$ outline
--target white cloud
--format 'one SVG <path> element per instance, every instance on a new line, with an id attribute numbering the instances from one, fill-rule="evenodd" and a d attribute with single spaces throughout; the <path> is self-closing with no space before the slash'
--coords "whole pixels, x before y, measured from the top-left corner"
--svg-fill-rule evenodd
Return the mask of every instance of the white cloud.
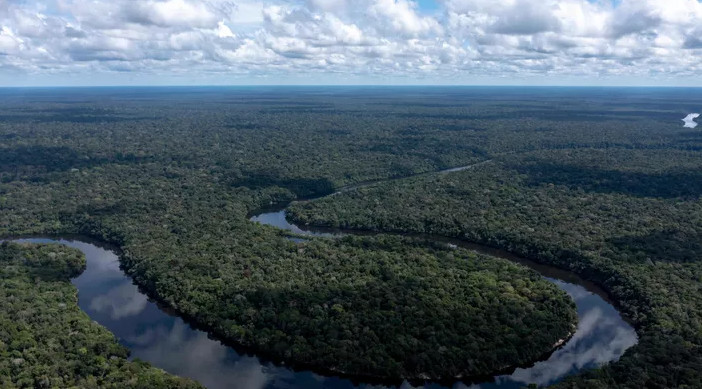
<path id="1" fill-rule="evenodd" d="M 395 30 L 406 34 L 415 35 L 434 32 L 440 34 L 442 30 L 439 24 L 434 18 L 425 16 L 419 16 L 416 10 L 416 3 L 408 0 L 376 0 L 369 6 L 369 13 L 378 19 L 381 27 L 385 23 L 389 23 Z"/>
<path id="2" fill-rule="evenodd" d="M 414 0 L 146 0 L 56 0 L 44 2 L 25 2 L 0 0 L 0 68 L 33 75 L 81 73 L 88 64 L 94 72 L 128 71 L 138 74 L 229 73 L 285 76 L 303 74 L 351 75 L 380 79 L 391 77 L 413 80 L 424 77 L 434 80 L 472 78 L 484 76 L 518 79 L 533 77 L 596 77 L 626 75 L 643 79 L 689 77 L 702 71 L 702 3 L 696 0 L 623 0 L 619 2 L 578 0 L 440 0 L 439 11 L 423 12 Z"/>
<path id="3" fill-rule="evenodd" d="M 19 52 L 23 42 L 20 38 L 16 37 L 12 30 L 5 26 L 4 25 L 0 31 L 0 54 L 10 55 Z"/>
<path id="4" fill-rule="evenodd" d="M 221 21 L 218 23 L 217 32 L 217 36 L 220 38 L 235 38 L 236 36 L 231 30 L 225 23 Z"/>
<path id="5" fill-rule="evenodd" d="M 263 10 L 264 6 L 263 2 L 252 0 L 248 0 L 244 1 L 238 1 L 233 4 L 234 9 L 231 13 L 228 21 L 235 25 L 242 25 L 262 23 L 263 21 Z"/>
<path id="6" fill-rule="evenodd" d="M 153 24 L 159 26 L 194 27 L 207 28 L 217 23 L 218 16 L 214 12 L 209 4 L 183 0 L 150 1 L 130 2 L 123 10 L 129 21 L 146 24 Z"/>

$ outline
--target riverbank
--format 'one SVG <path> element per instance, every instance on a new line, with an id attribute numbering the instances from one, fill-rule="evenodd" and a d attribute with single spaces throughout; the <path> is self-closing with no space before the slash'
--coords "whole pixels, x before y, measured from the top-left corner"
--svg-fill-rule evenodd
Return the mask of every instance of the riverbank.
<path id="1" fill-rule="evenodd" d="M 119 337 L 121 342 L 132 350 L 132 356 L 145 360 L 172 373 L 194 378 L 212 388 L 230 387 L 232 377 L 243 377 L 243 382 L 254 379 L 274 385 L 279 379 L 294 383 L 294 387 L 344 388 L 355 387 L 354 383 L 367 382 L 357 378 L 350 380 L 330 377 L 324 378 L 307 371 L 292 371 L 287 368 L 270 365 L 264 360 L 240 354 L 210 338 L 206 333 L 195 330 L 175 316 L 171 310 L 163 312 L 143 294 L 119 268 L 117 256 L 93 244 L 60 239 L 56 242 L 81 249 L 88 255 L 88 267 L 83 275 L 88 278 L 75 280 L 81 291 L 81 307 L 95 320 L 104 325 Z M 559 378 L 569 373 L 571 368 L 584 361 L 583 355 L 602 357 L 604 353 L 618 351 L 614 350 L 605 351 L 606 346 L 621 343 L 620 336 L 610 337 L 621 332 L 626 325 L 612 320 L 617 313 L 595 294 L 580 286 L 563 282 L 559 285 L 577 302 L 580 323 L 592 323 L 594 317 L 598 317 L 596 326 L 590 329 L 591 337 L 576 333 L 575 338 L 557 351 L 547 363 L 540 362 L 530 368 L 519 368 L 509 376 L 487 377 L 466 377 L 465 381 L 482 382 L 481 388 L 517 388 L 527 383 Z M 165 328 L 166 332 L 154 338 L 151 334 L 152 344 L 130 343 L 130 339 L 144 339 L 145 334 L 154 333 L 148 328 Z M 121 306 L 135 306 L 134 301 L 145 301 L 141 310 L 120 310 Z M 108 310 L 96 310 L 95 299 L 103 302 Z M 587 363 L 583 368 L 603 361 L 599 358 Z M 46 243 L 50 240 L 43 239 L 33 241 Z M 106 296 L 110 298 L 111 303 L 107 305 Z M 384 384 L 395 386 L 390 381 Z M 131 293 L 124 292 L 125 286 Z M 243 388 L 248 386 L 234 385 Z"/>

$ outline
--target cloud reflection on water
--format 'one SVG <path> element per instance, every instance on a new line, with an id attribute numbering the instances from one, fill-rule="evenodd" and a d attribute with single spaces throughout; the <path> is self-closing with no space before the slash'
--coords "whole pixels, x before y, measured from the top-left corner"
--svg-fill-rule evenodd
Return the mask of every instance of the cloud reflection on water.
<path id="1" fill-rule="evenodd" d="M 109 313 L 110 317 L 115 320 L 137 315 L 145 309 L 148 303 L 147 296 L 139 292 L 137 287 L 129 283 L 124 283 L 110 290 L 108 293 L 94 297 L 90 303 L 90 308 L 98 312 L 105 313 Z"/>
<path id="2" fill-rule="evenodd" d="M 637 336 L 633 328 L 625 323 L 617 311 L 598 296 L 579 285 L 571 284 L 558 280 L 549 279 L 569 294 L 577 304 L 579 320 L 576 332 L 564 346 L 553 353 L 546 361 L 538 362 L 532 367 L 524 369 L 516 369 L 512 374 L 496 377 L 495 382 L 474 386 L 474 388 L 518 388 L 528 384 L 546 385 L 554 383 L 566 376 L 585 368 L 592 368 L 617 359 L 623 354 L 625 350 L 637 343 Z"/>
<path id="3" fill-rule="evenodd" d="M 169 371 L 177 371 L 179 375 L 195 378 L 208 387 L 212 389 L 237 387 L 251 389 L 263 389 L 271 378 L 264 370 L 264 366 L 254 357 L 237 356 L 227 347 L 218 342 L 208 338 L 205 333 L 193 331 L 189 326 L 180 320 L 175 320 L 170 328 L 164 326 L 148 329 L 143 332 L 125 340 L 130 346 L 133 356 L 148 361 L 159 361 L 159 367 Z"/>
<path id="4" fill-rule="evenodd" d="M 636 334 L 618 325 L 616 321 L 603 315 L 599 308 L 593 308 L 581 316 L 577 332 L 569 342 L 562 348 L 556 351 L 548 361 L 540 362 L 527 369 L 518 369 L 511 375 L 507 377 L 498 377 L 497 382 L 506 381 L 517 381 L 525 384 L 534 383 L 541 385 L 547 385 L 571 373 L 587 367 L 594 367 L 619 358 L 626 349 L 636 344 L 637 340 Z"/>
<path id="5" fill-rule="evenodd" d="M 119 268 L 117 257 L 114 253 L 82 242 L 60 241 L 85 252 L 88 259 L 88 269 L 73 282 L 78 286 L 80 299 L 89 303 L 80 305 L 84 310 L 118 336 L 121 342 L 131 349 L 133 355 L 171 373 L 196 379 L 211 389 L 230 388 L 253 389 L 323 388 L 344 389 L 359 387 L 348 380 L 336 377 L 326 377 L 306 371 L 294 371 L 284 367 L 261 362 L 257 357 L 241 355 L 217 341 L 209 338 L 206 333 L 192 329 L 180 318 L 168 315 L 148 300 Z M 511 375 L 496 377 L 495 382 L 474 385 L 469 388 L 520 388 L 530 383 L 547 385 L 583 368 L 593 367 L 619 358 L 627 348 L 635 344 L 637 339 L 633 328 L 625 323 L 614 308 L 600 297 L 578 285 L 550 279 L 573 298 L 578 308 L 579 324 L 575 336 L 546 361 L 540 362 L 528 369 L 518 369 Z M 456 383 L 453 388 L 468 388 L 466 384 Z M 435 384 L 426 384 L 426 388 L 440 388 Z M 400 388 L 409 389 L 414 387 L 406 383 Z M 364 388 L 379 388 L 380 386 L 360 385 Z"/>

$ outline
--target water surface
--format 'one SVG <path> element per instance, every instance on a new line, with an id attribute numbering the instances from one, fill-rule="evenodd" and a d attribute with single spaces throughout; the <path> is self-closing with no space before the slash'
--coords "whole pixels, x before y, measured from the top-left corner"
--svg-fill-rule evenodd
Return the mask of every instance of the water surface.
<path id="1" fill-rule="evenodd" d="M 511 374 L 494 377 L 494 381 L 470 385 L 471 388 L 520 388 L 531 383 L 542 385 L 552 384 L 581 370 L 594 368 L 608 362 L 615 361 L 630 347 L 636 344 L 638 339 L 633 327 L 625 321 L 609 300 L 605 292 L 594 284 L 581 278 L 572 272 L 533 262 L 501 250 L 453 239 L 433 236 L 406 234 L 420 238 L 437 240 L 453 246 L 459 246 L 484 254 L 507 259 L 529 267 L 535 270 L 568 294 L 575 301 L 579 324 L 575 333 L 565 345 L 557 350 L 544 361 L 540 361 L 528 368 L 518 368 Z M 251 218 L 252 221 L 274 226 L 297 235 L 323 237 L 338 237 L 355 232 L 346 230 L 305 227 L 297 226 L 286 219 L 285 210 L 260 214 Z M 459 388 L 467 386 L 457 382 L 453 387 Z M 429 384 L 424 387 L 437 388 L 442 386 Z"/>
<path id="2" fill-rule="evenodd" d="M 684 123 L 684 127 L 687 128 L 696 128 L 699 124 L 693 120 L 697 118 L 701 115 L 697 113 L 692 113 L 688 115 L 682 120 Z"/>
<path id="3" fill-rule="evenodd" d="M 83 251 L 87 259 L 87 269 L 72 281 L 79 291 L 79 306 L 94 320 L 114 333 L 120 343 L 131 350 L 131 358 L 139 358 L 173 374 L 193 378 L 211 389 L 230 388 L 253 389 L 323 388 L 327 389 L 380 388 L 384 386 L 359 383 L 340 377 L 324 376 L 308 371 L 297 371 L 262 360 L 255 356 L 243 355 L 213 339 L 205 332 L 192 328 L 183 320 L 149 300 L 120 268 L 117 254 L 109 249 L 77 239 L 23 239 L 19 241 L 38 243 L 60 243 Z M 636 334 L 612 306 L 597 294 L 580 285 L 549 277 L 576 301 L 580 324 L 574 337 L 547 360 L 525 369 L 517 369 L 513 374 L 496 377 L 495 381 L 471 386 L 458 382 L 452 388 L 518 388 L 528 383 L 549 384 L 575 372 L 617 359 L 626 349 L 636 343 Z M 257 220 L 271 222 L 275 220 L 286 223 L 284 216 L 270 214 L 257 216 Z M 441 385 L 428 383 L 425 388 L 445 388 Z M 296 232 L 311 233 L 296 227 Z M 407 382 L 400 387 L 413 388 Z"/>

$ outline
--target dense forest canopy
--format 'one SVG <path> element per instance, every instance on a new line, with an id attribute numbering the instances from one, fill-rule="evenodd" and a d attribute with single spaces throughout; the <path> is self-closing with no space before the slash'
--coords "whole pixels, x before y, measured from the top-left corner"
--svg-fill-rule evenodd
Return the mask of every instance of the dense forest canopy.
<path id="1" fill-rule="evenodd" d="M 77 250 L 57 245 L 25 245 L 3 242 L 0 246 L 0 385 L 4 388 L 62 388 L 71 387 L 94 388 L 201 388 L 192 381 L 171 376 L 140 361 L 127 361 L 128 350 L 118 344 L 113 335 L 104 328 L 90 320 L 87 315 L 78 308 L 76 290 L 70 283 L 68 279 L 81 273 L 85 265 L 85 257 Z"/>
<path id="2" fill-rule="evenodd" d="M 698 371 L 702 364 L 702 262 L 702 208 L 700 178 L 702 159 L 695 151 L 611 149 L 545 150 L 497 157 L 489 163 L 456 173 L 399 180 L 358 189 L 312 202 L 297 203 L 290 209 L 289 217 L 302 224 L 351 229 L 426 233 L 459 238 L 500 248 L 549 264 L 572 270 L 603 286 L 638 328 L 641 341 L 618 362 L 604 369 L 584 375 L 592 385 L 642 387 L 695 387 L 702 385 Z M 582 376 L 563 383 L 564 387 L 580 387 Z"/>
<path id="3" fill-rule="evenodd" d="M 292 242 L 279 230 L 249 222 L 246 216 L 268 206 L 330 193 L 344 185 L 402 177 L 481 162 L 480 168 L 442 175 L 402 179 L 295 206 L 291 216 L 306 223 L 399 232 L 427 231 L 506 248 L 533 259 L 567 268 L 605 287 L 638 328 L 642 341 L 614 365 L 567 380 L 572 387 L 618 385 L 661 387 L 697 385 L 700 360 L 699 293 L 699 199 L 701 132 L 682 128 L 680 119 L 702 102 L 702 91 L 685 89 L 453 88 L 163 88 L 119 88 L 115 89 L 55 89 L 0 92 L 0 235 L 79 233 L 116 244 L 123 249 L 123 264 L 132 277 L 156 297 L 219 335 L 279 358 L 339 371 L 391 377 L 444 377 L 459 374 L 482 374 L 534 359 L 569 332 L 575 316 L 569 298 L 529 270 L 498 260 L 407 239 L 385 236 Z M 454 315 L 475 317 L 464 326 L 449 324 Z M 508 328 L 516 336 L 498 339 L 496 330 Z M 535 336 L 518 336 L 522 329 Z"/>

